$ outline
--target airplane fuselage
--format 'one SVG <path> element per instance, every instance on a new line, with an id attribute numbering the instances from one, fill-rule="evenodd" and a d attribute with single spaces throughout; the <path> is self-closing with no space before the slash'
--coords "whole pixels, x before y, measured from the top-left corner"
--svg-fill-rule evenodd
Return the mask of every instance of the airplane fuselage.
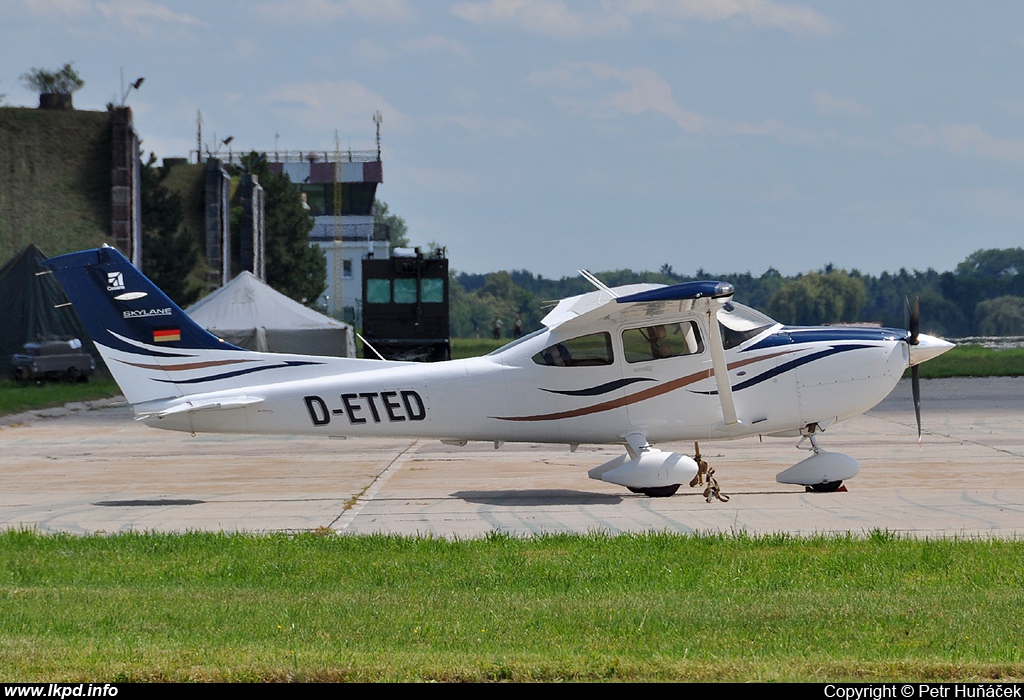
<path id="1" fill-rule="evenodd" d="M 190 431 L 301 434 L 339 437 L 394 436 L 468 440 L 567 443 L 617 443 L 628 432 L 643 432 L 651 442 L 735 438 L 757 434 L 796 434 L 808 424 L 824 425 L 860 414 L 886 397 L 907 367 L 907 350 L 897 330 L 845 328 L 796 329 L 775 325 L 726 353 L 739 422 L 725 424 L 709 351 L 629 362 L 622 334 L 638 327 L 634 322 L 609 329 L 611 363 L 573 366 L 543 365 L 533 360 L 545 349 L 567 340 L 555 330 L 539 333 L 501 351 L 484 357 L 429 364 L 347 360 L 344 374 L 332 374 L 332 359 L 318 358 L 324 365 L 304 367 L 307 378 L 247 386 L 245 393 L 262 401 L 236 409 L 147 418 L 145 422 L 156 427 Z M 668 320 L 695 324 L 702 338 L 707 338 L 706 316 L 694 315 Z M 236 394 L 236 389 L 190 397 L 197 400 L 215 399 L 219 393 Z M 350 371 L 354 361 L 362 371 Z"/>

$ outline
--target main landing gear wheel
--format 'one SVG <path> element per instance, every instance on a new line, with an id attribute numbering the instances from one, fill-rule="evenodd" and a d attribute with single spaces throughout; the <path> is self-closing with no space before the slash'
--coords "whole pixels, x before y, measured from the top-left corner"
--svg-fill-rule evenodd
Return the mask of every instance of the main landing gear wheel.
<path id="1" fill-rule="evenodd" d="M 675 484 L 659 487 L 641 488 L 627 487 L 631 492 L 645 495 L 652 498 L 669 497 L 673 496 L 680 488 L 681 484 Z"/>
<path id="2" fill-rule="evenodd" d="M 842 480 L 824 482 L 814 485 L 809 485 L 805 487 L 806 492 L 825 493 L 830 493 L 837 492 L 840 488 L 842 484 Z"/>

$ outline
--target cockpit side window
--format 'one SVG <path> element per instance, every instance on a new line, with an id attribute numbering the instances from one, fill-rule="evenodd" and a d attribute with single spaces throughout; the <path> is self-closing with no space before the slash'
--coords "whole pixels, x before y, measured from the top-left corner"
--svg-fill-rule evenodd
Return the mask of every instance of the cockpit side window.
<path id="1" fill-rule="evenodd" d="M 622 334 L 623 349 L 627 363 L 635 363 L 667 358 L 698 354 L 704 352 L 704 344 L 697 326 L 695 322 L 688 321 L 680 323 L 664 324 L 624 330 Z"/>
<path id="2" fill-rule="evenodd" d="M 603 332 L 578 337 L 553 344 L 532 357 L 532 361 L 538 365 L 567 367 L 598 366 L 612 365 L 614 359 L 611 343 L 611 337 L 609 333 Z"/>

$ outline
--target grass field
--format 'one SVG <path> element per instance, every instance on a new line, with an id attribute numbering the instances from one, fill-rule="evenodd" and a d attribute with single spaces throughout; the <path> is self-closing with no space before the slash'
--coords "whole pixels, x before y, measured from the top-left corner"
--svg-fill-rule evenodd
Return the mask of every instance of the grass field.
<path id="1" fill-rule="evenodd" d="M 512 341 L 506 339 L 498 340 L 479 338 L 474 339 L 464 338 L 453 338 L 451 341 L 451 349 L 452 359 L 460 359 L 485 355 L 507 344 Z"/>
<path id="2" fill-rule="evenodd" d="M 921 365 L 921 376 L 927 378 L 1002 376 L 1024 376 L 1024 348 L 1004 349 L 992 349 L 974 345 L 961 345 L 934 359 Z"/>
<path id="3" fill-rule="evenodd" d="M 1024 541 L 909 541 L 878 532 L 865 537 L 621 535 L 553 535 L 521 539 L 503 536 L 461 542 L 419 538 L 201 534 L 70 537 L 13 531 L 0 534 L 0 681 L 175 680 L 706 680 L 975 680 L 1023 678 Z"/>
<path id="4" fill-rule="evenodd" d="M 4 379 L 0 381 L 0 415 L 58 406 L 73 402 L 86 401 L 118 395 L 120 391 L 115 382 L 109 377 L 103 374 L 96 374 L 91 377 L 88 383 L 47 382 L 40 386 L 30 383 L 16 382 Z"/>

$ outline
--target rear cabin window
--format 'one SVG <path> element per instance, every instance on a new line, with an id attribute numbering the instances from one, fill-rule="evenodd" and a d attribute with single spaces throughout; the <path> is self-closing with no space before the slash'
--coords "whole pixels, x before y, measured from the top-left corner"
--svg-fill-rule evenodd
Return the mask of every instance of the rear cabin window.
<path id="1" fill-rule="evenodd" d="M 698 354 L 704 352 L 704 345 L 696 323 L 691 322 L 664 324 L 624 330 L 622 334 L 623 349 L 627 363 L 635 363 Z"/>
<path id="2" fill-rule="evenodd" d="M 533 362 L 539 365 L 550 366 L 574 367 L 591 366 L 604 366 L 613 364 L 613 356 L 610 333 L 603 332 L 578 337 L 551 345 L 532 357 Z"/>

